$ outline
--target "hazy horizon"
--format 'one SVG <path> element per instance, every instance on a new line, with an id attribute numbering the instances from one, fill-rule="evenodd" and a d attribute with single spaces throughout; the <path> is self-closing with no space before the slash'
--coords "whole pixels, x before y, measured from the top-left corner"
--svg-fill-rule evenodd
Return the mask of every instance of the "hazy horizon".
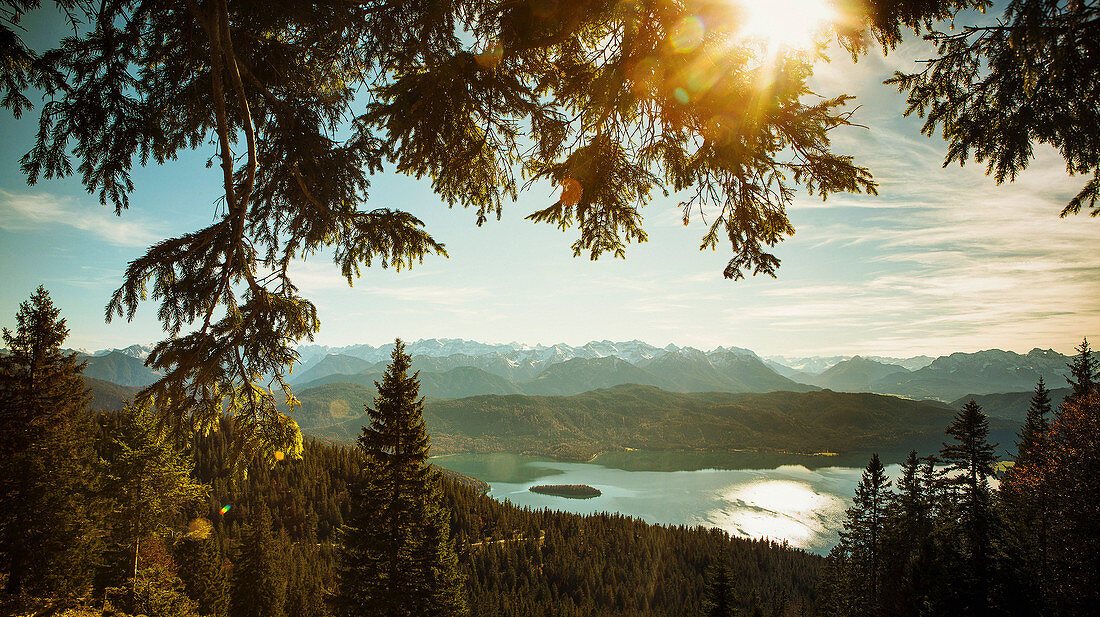
<path id="1" fill-rule="evenodd" d="M 469 339 L 458 337 L 437 336 L 412 339 L 400 337 L 407 345 L 433 340 L 444 341 L 458 341 L 495 346 L 518 346 L 547 349 L 557 345 L 564 345 L 577 348 L 593 343 L 621 343 L 638 342 L 662 349 L 672 345 L 682 349 L 690 348 L 709 353 L 720 348 L 735 348 L 748 349 L 764 359 L 783 358 L 790 360 L 806 358 L 853 357 L 887 357 L 899 359 L 906 359 L 922 356 L 935 358 L 956 353 L 976 353 L 984 351 L 1003 351 L 1025 355 L 1036 349 L 1045 351 L 1050 350 L 1070 357 L 1076 353 L 1072 347 L 1066 350 L 1040 346 L 1023 349 L 1012 349 L 1001 347 L 974 349 L 957 349 L 936 353 L 913 354 L 902 356 L 879 353 L 872 350 L 850 353 L 819 353 L 815 354 L 767 353 L 734 343 L 703 347 L 688 345 L 681 345 L 674 341 L 670 341 L 660 344 L 638 338 L 624 340 L 598 339 L 576 342 L 560 340 L 552 342 L 506 341 L 496 341 Z M 379 341 L 352 341 L 333 344 L 306 341 L 299 343 L 297 347 L 315 346 L 336 349 L 365 345 L 375 348 L 380 348 L 393 343 L 393 339 Z M 147 346 L 154 345 L 157 341 L 135 341 L 128 344 L 95 348 L 66 345 L 66 347 L 75 351 L 98 353 L 123 350 L 134 345 Z"/>

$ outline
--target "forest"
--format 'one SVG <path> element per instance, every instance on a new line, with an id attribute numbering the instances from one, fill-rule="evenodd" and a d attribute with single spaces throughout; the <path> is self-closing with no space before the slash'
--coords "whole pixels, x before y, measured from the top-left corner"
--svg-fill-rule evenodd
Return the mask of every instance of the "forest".
<path id="1" fill-rule="evenodd" d="M 362 550 L 414 562 L 408 551 L 377 546 L 424 529 L 403 517 L 397 535 L 379 522 L 385 505 L 370 510 L 365 496 L 372 481 L 394 472 L 382 459 L 396 448 L 351 447 L 308 439 L 299 458 L 281 456 L 240 466 L 234 455 L 237 428 L 232 417 L 223 417 L 217 430 L 181 444 L 150 410 L 133 405 L 118 413 L 90 410 L 88 392 L 72 355 L 60 352 L 66 330 L 46 291 L 40 289 L 19 314 L 19 329 L 5 334 L 11 354 L 3 357 L 2 452 L 11 467 L 3 479 L 2 607 L 13 614 L 302 617 L 362 613 L 341 605 L 349 596 L 340 581 L 363 579 L 359 570 L 342 574 L 354 561 L 348 548 L 356 528 L 377 527 L 381 532 Z M 663 615 L 704 614 L 712 572 L 724 567 L 735 575 L 728 588 L 746 610 L 777 615 L 810 608 L 823 567 L 822 558 L 767 541 L 734 539 L 715 529 L 656 526 L 616 514 L 585 516 L 517 508 L 484 495 L 484 485 L 452 473 L 445 475 L 426 463 L 426 449 L 416 449 L 406 481 L 421 488 L 403 504 L 409 512 L 428 506 L 421 524 L 443 533 L 433 559 L 450 564 L 457 601 L 447 615 Z M 410 583 L 409 594 L 374 591 L 373 601 L 385 595 L 398 605 L 428 595 L 427 577 Z M 406 422 L 395 428 L 428 443 L 414 395 Z M 392 607 L 378 614 L 430 614 Z M 373 421 L 370 426 L 386 435 L 384 422 Z M 399 385 L 415 389 L 414 380 L 407 378 Z M 373 405 L 388 408 L 381 394 Z"/>
<path id="2" fill-rule="evenodd" d="M 793 235 L 797 196 L 877 195 L 879 182 L 839 135 L 862 127 L 850 94 L 812 80 L 823 46 L 793 53 L 739 32 L 744 16 L 732 3 L 598 0 L 253 1 L 245 0 L 5 0 L 0 6 L 0 106 L 15 119 L 34 109 L 36 127 L 16 167 L 28 184 L 67 178 L 119 215 L 130 208 L 138 167 L 179 164 L 187 190 L 205 167 L 218 175 L 216 191 L 199 190 L 157 213 L 204 208 L 200 223 L 127 239 L 148 248 L 129 262 L 103 313 L 107 321 L 132 321 L 148 306 L 163 337 L 144 361 L 159 377 L 118 412 L 98 411 L 76 355 L 64 350 L 69 329 L 43 286 L 21 305 L 0 361 L 0 613 L 23 616 L 432 617 L 508 615 L 893 616 L 1085 616 L 1100 613 L 1100 400 L 1095 359 L 1085 340 L 1070 369 L 1071 390 L 1056 408 L 1040 379 L 1015 444 L 991 444 L 991 423 L 975 400 L 944 413 L 943 446 L 934 452 L 911 453 L 896 481 L 888 478 L 878 454 L 868 462 L 836 548 L 824 558 L 762 540 L 734 539 L 721 530 L 659 526 L 612 514 L 582 516 L 517 508 L 488 498 L 476 484 L 433 468 L 421 386 L 399 339 L 347 446 L 306 438 L 286 410 L 299 404 L 286 377 L 301 344 L 320 332 L 319 305 L 299 289 L 302 261 L 321 254 L 349 284 L 372 265 L 402 271 L 447 254 L 447 246 L 408 207 L 374 199 L 383 171 L 422 182 L 439 205 L 469 209 L 477 227 L 503 215 L 534 183 L 556 195 L 522 216 L 573 233 L 573 257 L 623 256 L 656 228 L 647 208 L 660 196 L 672 199 L 671 224 L 702 224 L 691 245 L 724 252 L 714 278 L 775 277 L 781 264 L 776 247 Z M 1044 146 L 1081 188 L 1058 198 L 1063 215 L 1100 212 L 1099 8 L 1095 0 L 892 0 L 829 2 L 837 12 L 822 28 L 841 56 L 894 51 L 911 32 L 931 43 L 922 65 L 889 78 L 924 131 L 948 142 L 944 163 L 977 163 L 998 184 L 1015 180 Z M 64 29 L 40 48 L 24 17 L 48 6 Z M 942 32 L 946 23 L 995 8 L 995 20 Z M 560 454 L 582 457 L 600 449 L 603 430 Z M 984 288 L 955 280 L 935 298 Z M 970 192 L 954 209 L 986 206 Z M 773 408 L 761 421 L 791 419 Z M 755 427 L 722 422 L 729 434 Z M 690 301 L 678 314 L 698 319 Z"/>
<path id="3" fill-rule="evenodd" d="M 1056 410 L 1041 379 L 1019 434 L 1015 461 L 998 464 L 987 418 L 975 402 L 965 403 L 946 428 L 942 450 L 924 457 L 911 452 L 894 487 L 875 453 L 858 486 L 838 545 L 824 558 L 768 541 L 733 538 L 723 530 L 653 525 L 616 514 L 579 515 L 519 508 L 487 497 L 484 484 L 429 464 L 423 400 L 399 340 L 374 400 L 365 403 L 368 419 L 354 447 L 307 439 L 299 456 L 241 459 L 235 418 L 223 415 L 216 430 L 184 440 L 147 406 L 130 405 L 121 411 L 95 411 L 74 354 L 61 352 L 68 329 L 42 287 L 21 307 L 15 332 L 6 330 L 0 377 L 2 455 L 9 466 L 0 486 L 2 607 L 11 614 L 279 617 L 358 615 L 775 615 L 861 616 L 882 615 L 1095 615 L 1100 494 L 1100 431 L 1097 363 L 1086 340 L 1070 368 L 1071 393 Z"/>

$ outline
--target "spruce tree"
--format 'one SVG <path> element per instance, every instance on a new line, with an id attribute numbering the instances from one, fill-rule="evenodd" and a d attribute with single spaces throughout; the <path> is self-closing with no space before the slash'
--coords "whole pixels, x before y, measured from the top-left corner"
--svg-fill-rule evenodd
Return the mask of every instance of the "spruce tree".
<path id="1" fill-rule="evenodd" d="M 882 569 L 882 549 L 885 512 L 889 497 L 890 482 L 876 452 L 871 458 L 856 489 L 853 506 L 847 512 L 848 517 L 841 535 L 841 545 L 849 556 L 854 578 L 857 583 L 857 605 L 872 613 L 878 610 L 880 603 L 880 588 Z"/>
<path id="2" fill-rule="evenodd" d="M 1044 589 L 1047 593 L 1052 614 L 1061 616 L 1100 615 L 1100 605 L 1096 601 L 1096 593 L 1100 586 L 1100 473 L 1100 396 L 1095 393 L 1066 402 L 1062 405 L 1052 426 L 1051 463 L 1045 470 L 1044 485 L 1048 488 L 1044 496 L 1049 499 L 1048 564 L 1049 573 L 1044 580 Z"/>
<path id="3" fill-rule="evenodd" d="M 958 498 L 956 506 L 961 555 L 966 564 L 956 581 L 961 597 L 960 615 L 985 615 L 991 612 L 991 595 L 994 579 L 992 539 L 996 523 L 988 479 L 994 474 L 995 445 L 988 442 L 989 427 L 988 419 L 974 400 L 964 405 L 946 431 L 954 440 L 943 444 L 940 457 L 947 465 L 946 483 Z"/>
<path id="4" fill-rule="evenodd" d="M 69 331 L 47 292 L 41 285 L 19 309 L 15 332 L 3 328 L 3 339 L 9 353 L 0 357 L 0 459 L 5 467 L 0 476 L 0 559 L 7 574 L 6 591 L 16 597 L 25 590 L 48 594 L 81 593 L 87 586 L 99 534 L 97 509 L 90 493 L 94 476 L 91 419 L 86 409 L 89 399 L 81 373 L 85 364 L 77 362 L 75 354 L 61 351 Z"/>
<path id="5" fill-rule="evenodd" d="M 704 617 L 734 617 L 739 613 L 736 609 L 737 602 L 734 591 L 732 578 L 729 566 L 724 560 L 716 564 L 712 569 L 704 603 Z"/>
<path id="6" fill-rule="evenodd" d="M 199 501 L 208 493 L 208 487 L 192 479 L 193 463 L 183 452 L 152 409 L 144 405 L 128 405 L 121 415 L 118 430 L 108 446 L 105 491 L 116 502 L 117 514 L 115 535 L 123 546 L 128 547 L 131 599 L 135 596 L 141 574 L 140 549 L 142 541 L 152 536 L 165 536 L 172 529 L 185 506 Z"/>
<path id="7" fill-rule="evenodd" d="M 1049 540 L 1051 499 L 1049 478 L 1052 461 L 1050 422 L 1052 408 L 1048 391 L 1040 377 L 1028 409 L 1025 422 L 1019 434 L 1016 459 L 1002 480 L 999 493 L 1005 512 L 1007 532 L 1000 535 L 1000 558 L 1004 568 L 1004 594 L 1007 604 L 1015 608 L 1017 614 L 1046 614 L 1047 596 L 1046 587 L 1051 576 L 1049 565 Z"/>
<path id="8" fill-rule="evenodd" d="M 253 519 L 242 534 L 240 552 L 234 565 L 229 617 L 283 617 L 285 612 L 288 572 L 285 566 L 286 550 L 273 532 L 271 515 L 266 505 L 261 503 Z"/>
<path id="9" fill-rule="evenodd" d="M 1025 422 L 1020 431 L 1015 465 L 1027 466 L 1039 460 L 1045 456 L 1045 445 L 1047 441 L 1052 407 L 1049 392 L 1046 388 L 1042 377 L 1040 377 L 1027 411 Z"/>
<path id="10" fill-rule="evenodd" d="M 916 565 L 922 562 L 928 550 L 931 529 L 929 496 L 922 475 L 924 463 L 912 450 L 901 468 L 897 483 L 898 494 L 891 496 L 884 528 L 882 602 L 884 612 L 895 615 L 917 615 L 920 607 L 923 603 L 922 593 L 924 572 Z"/>
<path id="11" fill-rule="evenodd" d="M 960 473 L 949 479 L 949 484 L 960 487 L 964 495 L 969 498 L 983 489 L 988 490 L 988 478 L 994 474 L 993 467 L 996 461 L 995 450 L 996 444 L 988 443 L 989 427 L 988 418 L 977 403 L 973 399 L 963 406 L 945 432 L 954 438 L 954 442 L 945 442 L 942 447 L 940 457 L 948 466 L 948 470 Z"/>
<path id="12" fill-rule="evenodd" d="M 1073 390 L 1066 399 L 1074 400 L 1088 395 L 1095 392 L 1100 368 L 1093 356 L 1086 337 L 1080 345 L 1074 349 L 1078 352 L 1073 361 L 1069 366 L 1070 374 L 1066 379 Z"/>
<path id="13" fill-rule="evenodd" d="M 367 411 L 371 420 L 357 440 L 364 464 L 360 481 L 354 492 L 352 508 L 343 531 L 338 570 L 338 589 L 333 606 L 341 617 L 453 617 L 467 614 L 465 590 L 457 568 L 457 559 L 450 536 L 447 514 L 441 504 L 440 475 L 427 464 L 429 441 L 423 418 L 423 398 L 419 396 L 418 374 L 408 375 L 411 360 L 398 338 L 382 382 L 376 382 L 378 395 Z"/>
<path id="14" fill-rule="evenodd" d="M 198 613 L 208 616 L 221 617 L 227 615 L 228 582 L 224 565 L 224 558 L 219 550 L 215 539 L 208 537 L 188 537 L 183 539 L 177 547 L 177 562 L 181 565 L 178 572 L 188 596 L 196 602 Z"/>

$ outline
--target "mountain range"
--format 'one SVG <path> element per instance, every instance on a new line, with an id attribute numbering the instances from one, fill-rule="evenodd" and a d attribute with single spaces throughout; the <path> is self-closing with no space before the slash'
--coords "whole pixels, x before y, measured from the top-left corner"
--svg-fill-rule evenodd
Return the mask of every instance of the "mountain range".
<path id="1" fill-rule="evenodd" d="M 872 392 L 909 398 L 953 401 L 963 396 L 1031 391 L 1040 375 L 1050 384 L 1063 384 L 1069 357 L 1050 350 L 1034 349 L 1026 354 L 997 350 L 953 354 L 933 359 L 926 356 L 895 358 L 876 356 L 785 358 L 777 355 L 765 359 L 745 348 L 722 347 L 709 351 L 673 345 L 658 347 L 639 341 L 593 341 L 580 346 L 557 345 L 489 344 L 459 339 L 425 339 L 406 344 L 406 352 L 413 356 L 414 369 L 421 371 L 424 394 L 434 398 L 457 398 L 485 394 L 569 395 L 629 383 L 655 386 L 671 392 L 733 392 L 808 391 L 821 388 L 845 392 Z M 385 370 L 393 345 L 308 346 L 299 346 L 300 362 L 287 378 L 298 389 L 339 382 L 370 386 Z M 124 349 L 104 350 L 84 355 L 87 376 L 126 386 L 146 386 L 160 376 L 142 364 L 151 346 L 133 345 Z"/>

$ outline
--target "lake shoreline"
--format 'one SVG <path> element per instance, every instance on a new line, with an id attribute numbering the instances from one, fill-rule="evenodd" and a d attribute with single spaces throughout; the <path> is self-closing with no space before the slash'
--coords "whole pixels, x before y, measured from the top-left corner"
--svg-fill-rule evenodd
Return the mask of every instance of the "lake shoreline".
<path id="1" fill-rule="evenodd" d="M 605 455 L 592 462 L 565 462 L 542 457 L 501 454 L 448 456 L 433 458 L 433 463 L 488 483 L 490 497 L 521 507 L 558 510 L 582 515 L 614 513 L 665 526 L 701 526 L 721 529 L 735 537 L 768 539 L 820 554 L 826 554 L 838 540 L 838 533 L 865 463 L 845 465 L 841 457 L 762 454 L 758 452 L 719 453 L 634 451 Z M 588 486 L 601 493 L 582 500 L 539 490 L 538 486 Z M 896 475 L 901 467 L 897 463 L 888 464 L 888 473 Z M 817 462 L 813 470 L 803 462 Z M 739 469 L 721 468 L 736 463 Z"/>

